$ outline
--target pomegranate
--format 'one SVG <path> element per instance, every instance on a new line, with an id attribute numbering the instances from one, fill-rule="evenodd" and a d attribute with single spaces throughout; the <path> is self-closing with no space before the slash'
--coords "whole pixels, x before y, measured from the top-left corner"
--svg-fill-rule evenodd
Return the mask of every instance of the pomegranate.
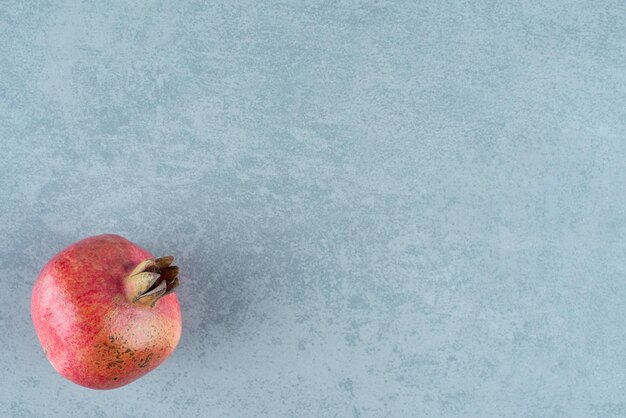
<path id="1" fill-rule="evenodd" d="M 175 350 L 181 335 L 181 316 L 178 298 L 172 291 L 178 286 L 178 267 L 172 266 L 173 256 L 154 258 L 148 251 L 118 235 L 99 235 L 78 241 L 57 254 L 44 266 L 37 279 L 32 292 L 31 313 L 35 329 L 48 360 L 60 374 L 75 383 L 93 389 L 112 389 L 128 384 L 156 368 Z"/>

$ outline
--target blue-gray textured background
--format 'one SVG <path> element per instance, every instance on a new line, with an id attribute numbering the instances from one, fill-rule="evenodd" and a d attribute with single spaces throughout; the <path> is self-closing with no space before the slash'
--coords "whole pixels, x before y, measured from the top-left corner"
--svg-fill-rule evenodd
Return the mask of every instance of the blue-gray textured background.
<path id="1" fill-rule="evenodd" d="M 0 171 L 0 280 L 0 416 L 22 417 L 384 416 L 625 416 L 626 408 L 626 4 L 622 1 L 394 1 L 376 0 L 248 2 L 83 2 L 1 1 L 0 6 L 0 136 L 3 165 Z M 182 268 L 183 337 L 175 354 L 155 372 L 125 388 L 106 392 L 90 391 L 61 379 L 47 362 L 30 323 L 30 291 L 38 271 L 52 254 L 82 237 L 106 232 L 121 234 L 158 254 L 175 254 Z"/>

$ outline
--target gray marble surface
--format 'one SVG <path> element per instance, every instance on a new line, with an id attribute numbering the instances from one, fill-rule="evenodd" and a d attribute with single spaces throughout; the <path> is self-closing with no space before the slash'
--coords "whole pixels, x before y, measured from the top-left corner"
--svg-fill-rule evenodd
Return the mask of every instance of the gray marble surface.
<path id="1" fill-rule="evenodd" d="M 208 417 L 625 416 L 626 352 L 626 7 L 623 1 L 476 1 L 150 2 L 10 1 L 0 2 L 0 144 L 4 163 L 0 173 L 0 275 L 4 289 L 0 294 L 0 417 Z M 80 238 L 101 233 L 119 233 L 158 254 L 174 254 L 182 269 L 183 335 L 177 352 L 157 370 L 133 384 L 114 391 L 90 391 L 62 379 L 46 361 L 30 322 L 30 292 L 38 271 L 53 254 Z"/>

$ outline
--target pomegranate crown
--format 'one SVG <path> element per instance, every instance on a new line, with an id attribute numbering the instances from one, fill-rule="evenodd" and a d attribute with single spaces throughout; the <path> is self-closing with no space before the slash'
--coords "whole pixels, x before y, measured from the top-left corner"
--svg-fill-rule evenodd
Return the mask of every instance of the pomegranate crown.
<path id="1" fill-rule="evenodd" d="M 179 267 L 171 265 L 174 259 L 173 255 L 158 258 L 144 260 L 135 267 L 126 278 L 125 283 L 125 288 L 127 299 L 133 304 L 146 307 L 154 307 L 158 300 L 162 297 L 174 291 L 179 284 L 178 275 L 179 271 Z"/>

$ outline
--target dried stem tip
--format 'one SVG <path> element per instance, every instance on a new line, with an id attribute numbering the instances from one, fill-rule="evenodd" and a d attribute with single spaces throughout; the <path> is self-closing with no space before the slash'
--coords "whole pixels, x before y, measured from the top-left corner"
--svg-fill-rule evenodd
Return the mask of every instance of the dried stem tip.
<path id="1" fill-rule="evenodd" d="M 125 279 L 125 288 L 127 299 L 133 304 L 146 307 L 153 307 L 160 298 L 172 292 L 179 285 L 178 274 L 180 269 L 176 266 L 171 266 L 174 259 L 171 255 L 154 259 L 147 259 L 138 264 Z"/>

